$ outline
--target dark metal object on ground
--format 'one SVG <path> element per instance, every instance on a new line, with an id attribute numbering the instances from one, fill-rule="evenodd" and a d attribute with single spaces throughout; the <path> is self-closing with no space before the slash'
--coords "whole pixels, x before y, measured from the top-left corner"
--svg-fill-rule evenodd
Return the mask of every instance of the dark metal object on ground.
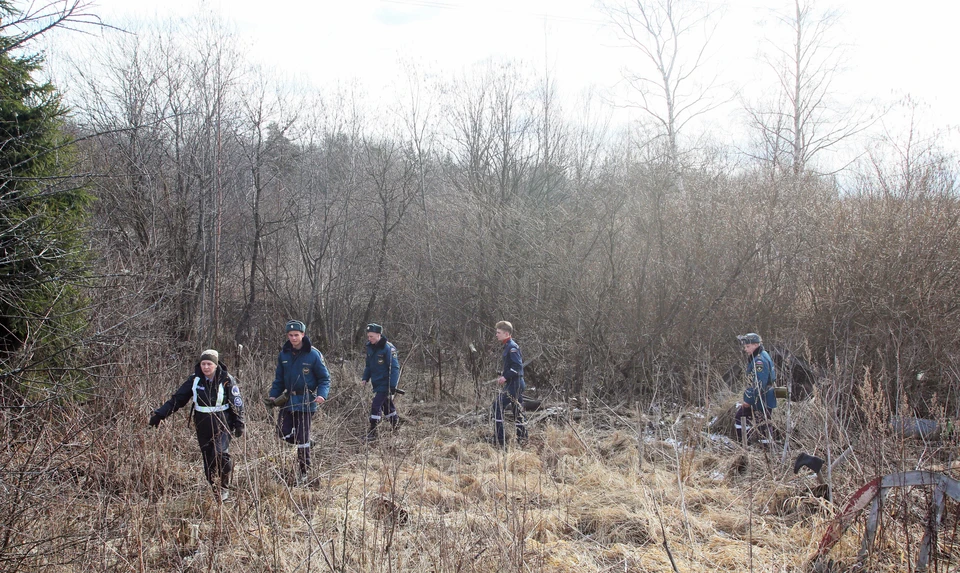
<path id="1" fill-rule="evenodd" d="M 942 429 L 937 420 L 912 417 L 906 417 L 892 416 L 890 423 L 892 428 L 897 434 L 901 435 L 905 438 L 919 438 L 925 440 L 936 440 L 941 438 Z"/>
<path id="2" fill-rule="evenodd" d="M 824 463 L 824 460 L 818 457 L 804 453 L 800 453 L 796 458 L 793 469 L 793 473 L 797 474 L 802 467 L 806 467 L 819 476 Z"/>

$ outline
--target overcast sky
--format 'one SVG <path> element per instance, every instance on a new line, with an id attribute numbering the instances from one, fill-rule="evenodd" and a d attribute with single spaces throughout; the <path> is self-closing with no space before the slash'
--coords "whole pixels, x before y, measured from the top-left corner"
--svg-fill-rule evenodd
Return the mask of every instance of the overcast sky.
<path id="1" fill-rule="evenodd" d="M 369 91 L 376 93 L 398 76 L 398 60 L 412 60 L 431 70 L 454 73 L 491 57 L 511 58 L 542 70 L 549 69 L 566 93 L 575 93 L 591 85 L 604 90 L 618 84 L 625 66 L 637 67 L 638 52 L 620 46 L 595 0 L 272 0 L 95 0 L 94 9 L 106 22 L 123 24 L 130 17 L 148 18 L 187 15 L 202 7 L 215 10 L 235 25 L 251 47 L 250 57 L 270 67 L 303 76 L 319 86 L 358 78 Z M 941 0 L 917 0 L 907 3 L 884 0 L 819 1 L 817 8 L 837 8 L 842 14 L 834 39 L 850 45 L 834 87 L 845 100 L 863 99 L 886 103 L 908 94 L 929 106 L 927 118 L 938 127 L 960 125 L 954 32 L 960 17 L 960 2 Z M 717 11 L 717 30 L 710 48 L 722 81 L 746 88 L 760 86 L 758 55 L 765 38 L 773 36 L 773 10 L 790 10 L 790 0 L 707 0 L 705 6 Z"/>

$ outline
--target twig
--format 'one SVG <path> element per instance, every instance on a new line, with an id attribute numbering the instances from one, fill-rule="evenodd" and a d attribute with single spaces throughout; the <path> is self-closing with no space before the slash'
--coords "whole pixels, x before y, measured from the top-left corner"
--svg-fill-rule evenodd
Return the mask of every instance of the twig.
<path id="1" fill-rule="evenodd" d="M 679 573 L 677 566 L 676 566 L 674 558 L 670 549 L 668 543 L 662 516 L 658 507 L 655 510 L 661 530 L 663 540 L 662 544 L 670 561 L 672 569 L 675 573 Z"/>

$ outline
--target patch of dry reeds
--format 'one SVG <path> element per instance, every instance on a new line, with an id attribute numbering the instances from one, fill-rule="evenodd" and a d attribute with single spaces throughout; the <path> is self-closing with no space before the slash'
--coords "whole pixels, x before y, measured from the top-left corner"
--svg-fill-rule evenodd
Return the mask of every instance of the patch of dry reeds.
<path id="1" fill-rule="evenodd" d="M 194 433 L 182 412 L 156 430 L 145 427 L 145 409 L 124 405 L 109 413 L 82 408 L 15 422 L 32 430 L 29 437 L 6 415 L 2 512 L 6 541 L 0 570 L 268 571 L 671 571 L 671 555 L 678 571 L 801 571 L 838 506 L 814 494 L 812 475 L 791 473 L 792 457 L 799 449 L 820 454 L 826 441 L 816 431 L 829 416 L 822 401 L 794 404 L 793 442 L 786 460 L 781 449 L 743 448 L 731 441 L 706 439 L 706 417 L 697 413 L 652 421 L 629 415 L 612 415 L 593 426 L 599 415 L 579 421 L 545 420 L 533 425 L 531 442 L 523 447 L 494 448 L 484 440 L 489 430 L 485 414 L 445 413 L 438 405 L 422 404 L 402 412 L 407 422 L 397 435 L 385 431 L 376 445 L 362 445 L 366 396 L 345 394 L 324 408 L 314 422 L 315 475 L 307 487 L 294 486 L 294 451 L 273 437 L 272 417 L 249 396 L 248 433 L 230 446 L 236 463 L 234 499 L 221 505 L 203 479 Z M 918 490 L 896 496 L 870 562 L 876 571 L 893 571 L 914 554 L 925 523 L 926 493 Z M 840 504 L 864 479 L 856 452 L 837 465 L 832 475 L 834 498 Z M 840 570 L 856 562 L 862 528 L 856 524 L 830 553 Z M 899 442 L 884 449 L 922 457 L 928 445 Z M 950 536 L 942 536 L 941 562 L 950 561 Z M 850 435 L 850 442 L 866 443 L 871 437 Z"/>

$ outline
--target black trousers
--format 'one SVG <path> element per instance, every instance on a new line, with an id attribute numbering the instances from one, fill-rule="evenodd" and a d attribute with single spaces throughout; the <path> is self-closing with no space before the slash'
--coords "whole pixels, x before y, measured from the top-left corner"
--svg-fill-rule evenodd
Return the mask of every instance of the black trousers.
<path id="1" fill-rule="evenodd" d="M 392 397 L 389 392 L 377 392 L 374 397 L 371 405 L 370 420 L 370 429 L 373 430 L 380 421 L 385 418 L 390 422 L 391 426 L 396 427 L 399 421 L 398 414 Z"/>
<path id="2" fill-rule="evenodd" d="M 769 416 L 769 411 L 763 404 L 755 408 L 745 403 L 740 405 L 735 415 L 735 428 L 738 442 L 743 444 L 744 430 L 746 430 L 746 436 L 748 441 L 757 440 L 765 444 L 769 443 L 772 439 L 771 430 L 768 424 Z"/>
<path id="3" fill-rule="evenodd" d="M 495 437 L 497 444 L 505 445 L 504 419 L 504 412 L 508 407 L 513 415 L 516 428 L 516 436 L 518 441 L 524 440 L 528 437 L 523 410 L 521 388 L 514 386 L 507 385 L 502 388 L 494 402 L 493 407 L 493 413 L 495 425 Z"/>
<path id="4" fill-rule="evenodd" d="M 282 408 L 278 414 L 276 428 L 278 436 L 285 441 L 296 446 L 299 469 L 301 473 L 308 473 L 311 465 L 310 440 L 311 421 L 314 413 L 309 411 L 303 412 Z"/>
<path id="5" fill-rule="evenodd" d="M 198 443 L 202 454 L 205 477 L 210 484 L 216 486 L 228 487 L 232 468 L 232 462 L 229 451 L 231 436 L 226 424 L 226 420 L 220 415 L 214 414 L 197 413 L 194 418 Z"/>

